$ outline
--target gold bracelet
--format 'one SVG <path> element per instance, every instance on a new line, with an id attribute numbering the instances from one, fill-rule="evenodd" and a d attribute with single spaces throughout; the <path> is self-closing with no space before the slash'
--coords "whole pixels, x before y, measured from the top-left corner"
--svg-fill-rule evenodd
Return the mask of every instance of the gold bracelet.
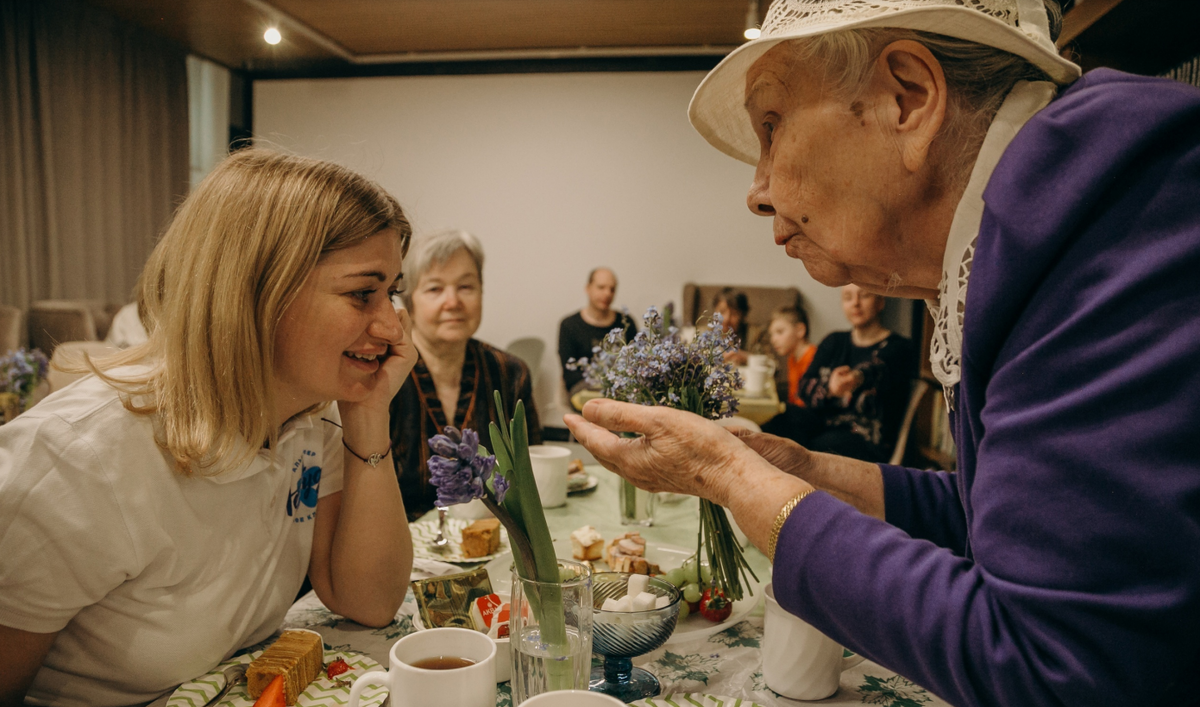
<path id="1" fill-rule="evenodd" d="M 800 502 L 817 489 L 811 488 L 800 493 L 787 502 L 782 508 L 778 514 L 775 520 L 770 538 L 767 555 L 770 562 L 773 564 L 775 556 L 778 537 L 785 523 L 792 512 Z"/>

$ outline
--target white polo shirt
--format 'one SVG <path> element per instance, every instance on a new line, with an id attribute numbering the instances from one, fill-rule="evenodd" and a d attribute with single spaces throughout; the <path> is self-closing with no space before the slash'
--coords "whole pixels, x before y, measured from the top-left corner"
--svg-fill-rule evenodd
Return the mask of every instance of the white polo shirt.
<path id="1" fill-rule="evenodd" d="M 338 420 L 336 407 L 292 421 L 282 433 L 275 454 L 263 449 L 242 466 L 213 477 L 184 477 L 154 441 L 154 418 L 127 412 L 113 389 L 91 375 L 53 395 L 0 430 L 0 625 L 37 633 L 60 632 L 26 698 L 35 705 L 128 705 L 148 702 L 181 683 L 205 673 L 240 648 L 266 639 L 279 625 L 307 574 L 317 498 L 342 490 L 341 432 L 321 417 Z"/>

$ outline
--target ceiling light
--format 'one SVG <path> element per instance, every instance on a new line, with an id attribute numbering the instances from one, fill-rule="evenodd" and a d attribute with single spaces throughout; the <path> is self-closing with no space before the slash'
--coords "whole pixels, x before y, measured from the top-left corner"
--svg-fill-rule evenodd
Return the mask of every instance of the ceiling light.
<path id="1" fill-rule="evenodd" d="M 264 39 L 268 44 L 275 45 L 281 42 L 281 34 L 278 29 L 274 27 L 269 27 L 264 34 Z"/>
<path id="2" fill-rule="evenodd" d="M 749 0 L 747 10 L 745 21 L 744 37 L 748 40 L 758 39 L 760 35 L 758 9 L 758 0 Z"/>

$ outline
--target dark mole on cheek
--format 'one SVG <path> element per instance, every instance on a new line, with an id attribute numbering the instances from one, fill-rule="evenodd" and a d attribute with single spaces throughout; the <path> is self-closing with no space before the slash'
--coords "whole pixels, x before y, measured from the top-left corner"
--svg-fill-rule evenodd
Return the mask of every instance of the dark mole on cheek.
<path id="1" fill-rule="evenodd" d="M 693 480 L 695 484 L 700 487 L 704 487 L 705 484 L 703 475 L 696 473 Z"/>
<path id="2" fill-rule="evenodd" d="M 863 103 L 860 101 L 856 101 L 850 105 L 850 109 L 853 114 L 857 118 L 861 119 L 863 117 L 864 107 Z"/>
<path id="3" fill-rule="evenodd" d="M 804 223 L 808 223 L 809 219 L 806 215 L 803 215 L 801 218 L 801 222 Z"/>

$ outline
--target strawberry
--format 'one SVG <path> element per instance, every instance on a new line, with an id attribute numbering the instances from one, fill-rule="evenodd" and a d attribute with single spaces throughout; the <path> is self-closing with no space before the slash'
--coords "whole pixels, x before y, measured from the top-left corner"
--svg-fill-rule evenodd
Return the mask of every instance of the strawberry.
<path id="1" fill-rule="evenodd" d="M 715 587 L 704 590 L 700 602 L 699 611 L 703 617 L 715 623 L 719 623 L 728 619 L 732 612 L 732 604 L 721 590 Z"/>
<path id="2" fill-rule="evenodd" d="M 350 666 L 346 663 L 344 659 L 339 658 L 331 663 L 326 667 L 326 673 L 329 679 L 333 679 L 337 676 L 350 670 Z"/>

